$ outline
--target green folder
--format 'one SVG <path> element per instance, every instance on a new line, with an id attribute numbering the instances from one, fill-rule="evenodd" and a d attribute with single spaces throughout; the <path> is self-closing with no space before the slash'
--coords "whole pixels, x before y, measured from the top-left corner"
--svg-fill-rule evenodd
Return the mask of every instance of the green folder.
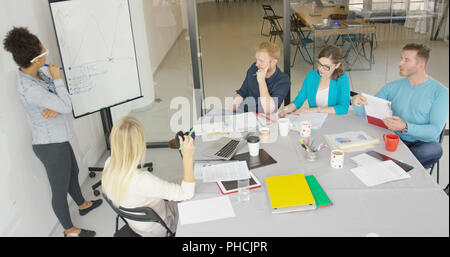
<path id="1" fill-rule="evenodd" d="M 316 179 L 313 175 L 308 175 L 310 176 L 305 176 L 305 178 L 309 186 L 315 200 L 317 209 L 318 208 L 323 207 L 330 206 L 333 204 L 329 198 Z"/>

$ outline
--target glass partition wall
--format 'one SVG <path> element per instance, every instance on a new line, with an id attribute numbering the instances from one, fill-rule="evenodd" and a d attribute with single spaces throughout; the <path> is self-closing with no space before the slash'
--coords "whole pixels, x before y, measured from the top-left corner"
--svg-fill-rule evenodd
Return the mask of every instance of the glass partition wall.
<path id="1" fill-rule="evenodd" d="M 316 0 L 311 0 L 213 1 L 197 1 L 197 6 L 200 60 L 200 72 L 202 79 L 203 100 L 220 100 L 225 107 L 225 97 L 232 97 L 242 84 L 247 70 L 254 61 L 254 50 L 258 43 L 265 41 L 275 42 L 284 51 L 278 63 L 279 68 L 290 75 L 292 84 L 289 100 L 293 100 L 301 88 L 304 79 L 309 70 L 316 69 L 315 61 L 321 49 L 327 45 L 334 44 L 341 47 L 345 55 L 345 66 L 350 76 L 352 91 L 374 94 L 386 83 L 400 78 L 398 67 L 402 47 L 408 43 L 420 43 L 429 46 L 432 50 L 427 72 L 448 87 L 448 2 L 443 0 L 430 1 L 426 0 L 341 0 L 321 1 L 324 6 L 320 7 Z M 283 16 L 273 22 L 264 17 L 270 15 Z M 273 13 L 267 12 L 262 5 L 271 6 Z M 327 23 L 323 26 L 323 13 L 326 13 Z M 295 4 L 301 4 L 304 8 L 296 9 Z M 287 27 L 290 33 L 284 33 Z"/>
<path id="2" fill-rule="evenodd" d="M 196 119 L 212 106 L 226 108 L 226 97 L 232 98 L 244 81 L 248 69 L 255 61 L 255 46 L 264 41 L 272 41 L 283 50 L 277 66 L 290 76 L 292 85 L 285 104 L 295 99 L 309 70 L 317 68 L 315 63 L 320 50 L 328 44 L 337 44 L 346 53 L 345 64 L 350 76 L 352 91 L 374 94 L 387 82 L 400 78 L 398 70 L 401 49 L 407 42 L 422 43 L 432 48 L 431 57 L 427 67 L 427 73 L 448 87 L 448 2 L 443 0 L 345 0 L 323 1 L 324 7 L 319 7 L 316 0 L 249 0 L 245 1 L 175 0 L 143 1 L 143 5 L 151 70 L 145 71 L 152 74 L 152 90 L 143 93 L 152 96 L 148 103 L 131 105 L 129 114 L 138 118 L 144 124 L 147 142 L 168 142 L 178 130 L 188 131 Z M 325 26 L 321 15 L 330 3 L 336 11 L 328 12 Z M 340 19 L 344 24 L 330 24 Z M 298 9 L 294 6 L 299 4 L 307 7 Z M 357 20 L 358 24 L 350 24 L 351 20 Z M 272 15 L 279 17 L 275 19 L 266 18 Z"/>

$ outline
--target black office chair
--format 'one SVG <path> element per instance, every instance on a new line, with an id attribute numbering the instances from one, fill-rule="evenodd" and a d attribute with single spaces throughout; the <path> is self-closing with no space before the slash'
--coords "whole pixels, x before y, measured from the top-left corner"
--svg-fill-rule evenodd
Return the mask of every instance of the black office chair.
<path id="1" fill-rule="evenodd" d="M 96 176 L 95 172 L 102 172 L 103 170 L 103 168 L 97 167 L 89 167 L 88 170 L 90 171 L 89 176 L 92 178 Z M 101 186 L 101 180 L 100 180 L 92 186 L 92 189 L 95 196 L 96 196 L 100 195 L 100 191 L 96 189 L 100 186 Z M 147 168 L 148 171 L 151 172 L 153 171 L 153 163 L 151 162 L 149 162 L 142 165 L 144 166 L 142 167 Z M 138 166 L 139 170 L 141 167 L 139 164 Z"/>
<path id="2" fill-rule="evenodd" d="M 439 164 L 439 159 L 438 161 L 429 166 L 425 167 L 426 169 L 431 168 L 430 173 L 428 174 L 432 175 L 435 166 L 437 163 L 437 174 L 436 172 L 437 178 L 437 182 L 439 185 L 439 169 L 440 165 Z M 448 135 L 448 131 L 446 131 L 446 125 L 445 123 L 443 130 L 441 132 L 439 139 L 439 143 L 442 144 L 443 139 L 445 135 Z"/>
<path id="3" fill-rule="evenodd" d="M 104 194 L 102 194 L 106 201 L 117 214 L 116 221 L 116 227 L 114 237 L 142 237 L 136 233 L 129 227 L 128 223 L 124 218 L 131 220 L 142 222 L 154 222 L 158 223 L 163 226 L 166 230 L 166 237 L 174 237 L 176 233 L 171 231 L 168 227 L 164 221 L 152 208 L 148 207 L 142 207 L 134 208 L 130 209 L 119 206 L 119 208 L 116 207 L 108 197 Z M 125 225 L 118 229 L 119 222 L 119 216 L 125 223 Z"/>

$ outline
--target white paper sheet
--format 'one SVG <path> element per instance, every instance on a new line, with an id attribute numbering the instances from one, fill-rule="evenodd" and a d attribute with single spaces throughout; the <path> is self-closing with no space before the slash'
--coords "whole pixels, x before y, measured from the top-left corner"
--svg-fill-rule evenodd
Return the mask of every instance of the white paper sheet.
<path id="1" fill-rule="evenodd" d="M 388 159 L 388 161 L 381 162 L 373 165 L 361 166 L 351 169 L 355 176 L 357 176 L 365 185 L 369 186 L 373 186 L 393 181 L 410 178 L 410 175 L 392 161 Z"/>
<path id="2" fill-rule="evenodd" d="M 220 181 L 228 181 L 251 178 L 246 161 L 235 161 L 233 162 L 229 162 L 221 164 L 206 166 L 202 168 L 203 172 L 202 171 L 203 177 L 203 183 L 215 182 Z"/>
<path id="3" fill-rule="evenodd" d="M 191 201 L 187 201 L 178 203 L 179 218 L 179 224 L 182 225 L 198 223 L 215 220 L 227 218 L 234 217 L 236 216 L 234 211 L 230 200 L 228 196 L 222 196 L 220 197 L 212 198 L 200 200 Z"/>
<path id="4" fill-rule="evenodd" d="M 362 96 L 363 96 L 367 99 L 368 105 L 364 106 L 367 117 L 368 116 L 374 117 L 380 119 L 384 119 L 392 116 L 391 102 L 384 99 L 363 93 L 362 92 Z"/>

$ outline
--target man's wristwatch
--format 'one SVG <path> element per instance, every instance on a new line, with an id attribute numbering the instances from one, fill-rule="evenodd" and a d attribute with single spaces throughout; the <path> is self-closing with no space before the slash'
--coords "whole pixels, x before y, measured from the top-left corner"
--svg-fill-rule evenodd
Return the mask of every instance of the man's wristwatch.
<path id="1" fill-rule="evenodd" d="M 407 123 L 404 124 L 406 124 L 405 128 L 401 130 L 402 135 L 403 134 L 407 134 L 408 132 L 408 127 Z"/>

